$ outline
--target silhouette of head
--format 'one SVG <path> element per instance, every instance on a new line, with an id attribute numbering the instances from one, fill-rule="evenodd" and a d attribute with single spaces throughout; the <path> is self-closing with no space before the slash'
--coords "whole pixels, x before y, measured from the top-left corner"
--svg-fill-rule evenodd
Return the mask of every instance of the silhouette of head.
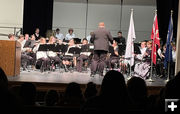
<path id="1" fill-rule="evenodd" d="M 178 92 L 180 89 L 180 72 L 178 72 L 178 74 L 174 77 L 176 78 L 174 78 L 167 83 L 165 87 L 165 98 L 174 99 L 180 99 L 180 92 Z"/>
<path id="2" fill-rule="evenodd" d="M 85 98 L 87 99 L 91 97 L 96 96 L 97 93 L 96 84 L 92 83 L 94 82 L 89 82 L 87 85 L 87 87 L 84 94 Z"/>
<path id="3" fill-rule="evenodd" d="M 65 101 L 70 103 L 79 102 L 80 100 L 81 98 L 82 100 L 83 95 L 82 97 L 82 92 L 79 84 L 75 83 L 76 82 L 72 82 L 70 83 L 69 83 L 65 91 Z"/>
<path id="4" fill-rule="evenodd" d="M 45 104 L 48 106 L 52 106 L 56 105 L 57 101 L 58 103 L 59 97 L 59 96 L 56 90 L 50 90 L 46 93 L 45 98 Z"/>
<path id="5" fill-rule="evenodd" d="M 127 90 L 124 77 L 121 73 L 117 71 L 112 70 L 108 72 L 107 72 L 102 82 L 100 94 L 104 96 L 111 96 L 124 97 L 126 96 L 127 98 Z"/>
<path id="6" fill-rule="evenodd" d="M 147 87 L 145 82 L 142 78 L 136 77 L 132 77 L 129 81 L 128 79 L 127 86 L 127 87 L 131 97 L 134 99 L 132 100 L 139 100 L 139 97 L 141 99 L 142 98 L 146 98 L 147 96 Z"/>
<path id="7" fill-rule="evenodd" d="M 0 66 L 0 88 L 4 89 L 3 88 L 5 89 L 6 88 L 7 90 L 8 86 L 8 80 L 6 75 L 2 68 Z"/>
<path id="8" fill-rule="evenodd" d="M 27 82 L 26 82 L 22 84 L 20 88 L 20 95 L 22 98 L 23 104 L 28 105 L 34 105 L 35 103 L 36 98 L 35 100 L 36 96 L 36 87 L 33 83 Z"/>

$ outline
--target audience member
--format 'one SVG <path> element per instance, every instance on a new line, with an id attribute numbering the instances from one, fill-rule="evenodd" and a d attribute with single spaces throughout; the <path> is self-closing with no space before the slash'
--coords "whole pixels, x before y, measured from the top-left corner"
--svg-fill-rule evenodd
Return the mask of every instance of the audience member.
<path id="1" fill-rule="evenodd" d="M 94 82 L 89 82 L 87 85 L 86 89 L 84 93 L 84 96 L 86 99 L 87 100 L 92 97 L 95 97 L 97 93 L 96 84 L 92 83 Z"/>
<path id="2" fill-rule="evenodd" d="M 37 105 L 35 104 L 36 98 L 36 86 L 33 84 L 29 82 L 25 82 L 21 85 L 20 90 L 20 96 L 22 100 L 22 103 L 25 105 Z"/>
<path id="3" fill-rule="evenodd" d="M 48 106 L 53 106 L 57 105 L 59 98 L 58 92 L 55 90 L 50 90 L 46 93 L 45 98 L 45 105 Z"/>
<path id="4" fill-rule="evenodd" d="M 83 103 L 84 103 L 82 92 L 79 84 L 74 82 L 70 83 L 69 83 L 65 91 L 64 99 L 63 104 L 69 106 L 79 106 Z"/>
<path id="5" fill-rule="evenodd" d="M 132 108 L 138 110 L 138 109 L 140 110 L 144 110 L 146 109 L 147 99 L 147 87 L 145 82 L 142 78 L 136 77 L 132 77 L 129 81 L 128 79 L 127 86 L 130 97 L 131 98 L 133 103 L 132 106 L 133 104 Z"/>
<path id="6" fill-rule="evenodd" d="M 107 72 L 102 82 L 100 93 L 100 95 L 88 100 L 84 105 L 82 109 L 82 111 L 89 112 L 97 112 L 95 111 L 102 112 L 120 112 L 127 111 L 128 107 L 128 94 L 126 86 L 124 77 L 121 73 L 117 71 L 112 70 L 108 72 Z"/>

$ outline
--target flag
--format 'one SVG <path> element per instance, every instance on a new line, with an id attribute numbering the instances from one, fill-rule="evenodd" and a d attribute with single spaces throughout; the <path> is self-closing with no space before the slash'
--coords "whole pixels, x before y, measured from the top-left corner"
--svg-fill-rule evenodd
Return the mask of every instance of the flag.
<path id="1" fill-rule="evenodd" d="M 157 49 L 156 51 L 157 47 L 156 47 L 157 45 L 159 49 L 160 47 L 160 42 L 159 35 L 158 22 L 157 17 L 157 13 L 155 13 L 153 25 L 152 30 L 151 36 L 152 44 L 152 49 L 151 58 L 153 63 L 156 64 L 156 59 Z"/>
<path id="2" fill-rule="evenodd" d="M 167 68 L 168 62 L 171 62 L 172 60 L 172 48 L 171 43 L 173 36 L 173 25 L 172 12 L 170 17 L 168 31 L 166 45 L 166 49 L 164 63 L 164 67 Z"/>
<path id="3" fill-rule="evenodd" d="M 136 37 L 135 35 L 135 31 L 133 17 L 133 10 L 131 10 L 130 23 L 128 33 L 127 41 L 126 45 L 126 49 L 125 56 L 126 62 L 130 64 L 130 66 L 133 66 L 134 64 L 134 41 Z"/>

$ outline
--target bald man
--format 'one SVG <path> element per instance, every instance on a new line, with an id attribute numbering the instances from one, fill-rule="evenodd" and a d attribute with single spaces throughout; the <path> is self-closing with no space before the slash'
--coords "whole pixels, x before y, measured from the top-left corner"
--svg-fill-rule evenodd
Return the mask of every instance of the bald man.
<path id="1" fill-rule="evenodd" d="M 105 26 L 104 22 L 100 22 L 97 30 L 94 31 L 91 38 L 91 41 L 94 45 L 94 54 L 91 65 L 91 75 L 89 76 L 94 77 L 95 73 L 97 73 L 98 72 L 100 76 L 103 76 L 103 72 L 105 64 L 105 62 L 108 50 L 109 50 L 109 41 L 110 41 L 112 45 L 113 41 L 113 38 L 109 30 L 106 29 Z"/>

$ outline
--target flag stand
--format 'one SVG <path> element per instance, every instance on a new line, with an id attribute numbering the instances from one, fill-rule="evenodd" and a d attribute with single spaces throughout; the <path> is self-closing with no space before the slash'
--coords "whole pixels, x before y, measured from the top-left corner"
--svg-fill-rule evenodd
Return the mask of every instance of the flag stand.
<path id="1" fill-rule="evenodd" d="M 149 82 L 154 82 L 154 80 L 152 80 L 153 70 L 153 58 L 152 53 L 154 53 L 154 46 L 152 46 L 151 59 L 151 67 L 150 78 L 146 80 Z M 153 41 L 153 45 L 155 45 L 154 42 L 154 38 Z M 154 37 L 155 39 L 155 34 Z"/>
<path id="2" fill-rule="evenodd" d="M 166 80 L 164 81 L 167 82 L 168 82 L 170 78 L 170 62 L 168 62 L 168 75 Z M 170 53 L 168 56 L 170 57 Z M 170 46 L 169 45 L 169 47 L 170 47 Z"/>
<path id="3" fill-rule="evenodd" d="M 156 45 L 154 41 L 155 41 L 155 34 L 153 38 L 153 44 L 152 42 L 153 46 L 152 44 L 151 58 L 151 65 L 150 78 L 145 81 L 152 82 L 154 82 L 153 78 L 152 80 L 153 70 L 153 57 L 154 51 L 154 47 L 157 47 L 153 45 Z M 155 15 L 157 15 L 157 10 L 155 10 Z M 153 32 L 156 34 L 156 31 Z"/>

